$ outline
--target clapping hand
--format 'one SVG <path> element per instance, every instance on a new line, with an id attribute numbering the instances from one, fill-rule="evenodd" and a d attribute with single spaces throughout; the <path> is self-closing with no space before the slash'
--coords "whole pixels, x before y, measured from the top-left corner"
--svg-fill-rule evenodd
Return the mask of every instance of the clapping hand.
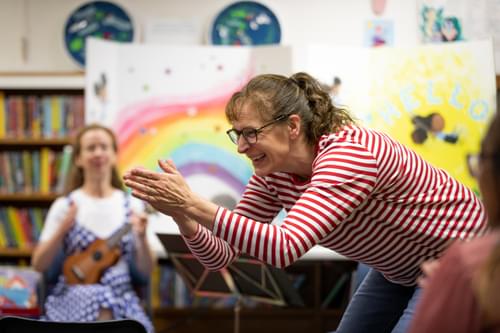
<path id="1" fill-rule="evenodd" d="M 134 168 L 128 171 L 124 176 L 124 184 L 132 189 L 132 195 L 147 202 L 158 211 L 168 215 L 173 215 L 177 214 L 185 209 L 189 208 L 191 200 L 192 193 L 184 178 L 179 172 L 172 161 L 158 161 L 160 168 L 165 172 L 158 172 L 152 171 L 142 168 Z"/>

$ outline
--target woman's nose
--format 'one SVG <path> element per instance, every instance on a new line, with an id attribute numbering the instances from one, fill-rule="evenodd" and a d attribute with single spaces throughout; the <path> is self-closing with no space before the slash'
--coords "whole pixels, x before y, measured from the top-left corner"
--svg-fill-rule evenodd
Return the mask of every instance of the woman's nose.
<path id="1" fill-rule="evenodd" d="M 244 135 L 240 135 L 238 139 L 237 144 L 238 153 L 244 153 L 247 149 L 248 151 L 249 145 L 247 141 L 243 136 Z"/>

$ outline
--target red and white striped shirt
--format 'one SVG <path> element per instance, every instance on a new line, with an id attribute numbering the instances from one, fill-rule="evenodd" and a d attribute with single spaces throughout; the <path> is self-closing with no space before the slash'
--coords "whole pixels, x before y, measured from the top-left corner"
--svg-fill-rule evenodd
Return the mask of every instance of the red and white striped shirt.
<path id="1" fill-rule="evenodd" d="M 364 262 L 382 273 L 388 280 L 405 285 L 413 285 L 420 274 L 420 265 L 424 260 L 439 257 L 453 239 L 466 239 L 482 234 L 486 227 L 486 218 L 482 204 L 472 191 L 454 179 L 445 171 L 432 166 L 411 150 L 382 133 L 364 128 L 350 126 L 337 133 L 321 137 L 316 158 L 313 163 L 311 180 L 304 183 L 297 182 L 293 175 L 285 173 L 274 173 L 264 177 L 252 176 L 240 202 L 232 212 L 222 207 L 217 211 L 212 232 L 200 226 L 194 237 L 185 240 L 191 250 L 206 267 L 215 271 L 225 267 L 241 252 L 257 258 L 276 267 L 284 267 L 291 264 L 316 244 L 329 248 L 351 259 Z M 278 226 L 269 224 L 283 207 L 288 213 L 282 224 Z"/>

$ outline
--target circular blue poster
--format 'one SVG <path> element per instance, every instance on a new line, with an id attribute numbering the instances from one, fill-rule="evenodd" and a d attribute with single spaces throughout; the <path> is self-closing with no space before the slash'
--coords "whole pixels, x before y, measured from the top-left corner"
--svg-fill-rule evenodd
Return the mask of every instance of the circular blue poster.
<path id="1" fill-rule="evenodd" d="M 281 37 L 281 31 L 279 22 L 274 14 L 270 9 L 259 3 L 251 1 L 242 1 L 231 4 L 220 12 L 216 17 L 211 29 L 211 43 L 217 45 L 254 45 L 279 44 Z"/>
<path id="2" fill-rule="evenodd" d="M 71 13 L 65 25 L 64 35 L 65 47 L 73 59 L 82 66 L 85 66 L 85 39 L 89 36 L 121 42 L 129 42 L 133 40 L 133 25 L 129 16 L 122 8 L 115 4 L 104 1 L 95 1 L 84 4 Z"/>

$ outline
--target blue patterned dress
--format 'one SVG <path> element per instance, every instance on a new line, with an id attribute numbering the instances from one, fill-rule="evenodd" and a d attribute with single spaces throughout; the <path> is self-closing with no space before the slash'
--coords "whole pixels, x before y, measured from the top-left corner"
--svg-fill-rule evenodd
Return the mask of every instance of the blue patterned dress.
<path id="1" fill-rule="evenodd" d="M 152 323 L 145 313 L 131 284 L 128 262 L 133 254 L 133 236 L 130 232 L 122 238 L 120 246 L 122 253 L 121 259 L 116 264 L 105 271 L 98 284 L 67 285 L 63 275 L 59 276 L 58 281 L 51 294 L 47 299 L 45 305 L 45 319 L 57 321 L 95 321 L 99 315 L 101 308 L 110 309 L 115 319 L 128 318 L 141 322 L 150 333 L 155 332 Z M 73 227 L 66 235 L 64 241 L 64 251 L 66 256 L 72 255 L 77 251 L 83 251 L 97 238 L 91 231 L 75 223 Z"/>

